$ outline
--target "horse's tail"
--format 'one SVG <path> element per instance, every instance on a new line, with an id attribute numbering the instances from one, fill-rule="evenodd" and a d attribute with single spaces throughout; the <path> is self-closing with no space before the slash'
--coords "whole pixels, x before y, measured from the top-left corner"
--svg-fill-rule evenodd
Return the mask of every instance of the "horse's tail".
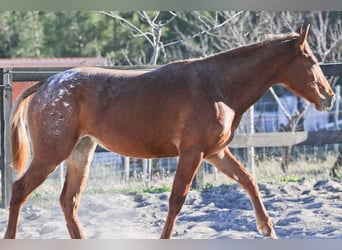
<path id="1" fill-rule="evenodd" d="M 30 145 L 25 125 L 26 114 L 29 101 L 29 96 L 33 94 L 43 85 L 44 81 L 42 81 L 24 90 L 18 98 L 12 110 L 11 121 L 11 137 L 12 161 L 14 170 L 19 174 L 21 173 L 27 164 L 30 156 Z"/>

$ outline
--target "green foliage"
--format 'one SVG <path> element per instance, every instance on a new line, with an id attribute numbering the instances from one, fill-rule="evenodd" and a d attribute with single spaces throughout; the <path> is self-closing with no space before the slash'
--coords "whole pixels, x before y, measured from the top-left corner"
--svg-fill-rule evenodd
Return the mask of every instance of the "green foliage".
<path id="1" fill-rule="evenodd" d="M 204 186 L 203 191 L 205 191 L 213 187 L 213 184 L 206 182 Z"/>
<path id="2" fill-rule="evenodd" d="M 33 57 L 40 56 L 40 51 L 42 47 L 43 41 L 42 37 L 43 33 L 42 25 L 39 12 L 35 11 L 30 12 L 0 12 L 0 41 L 2 45 L 0 49 L 0 57 L 20 57 L 24 56 L 29 57 Z"/>
<path id="3" fill-rule="evenodd" d="M 342 180 L 342 175 L 339 175 L 339 176 L 331 178 L 334 180 Z"/>
<path id="4" fill-rule="evenodd" d="M 303 182 L 305 179 L 305 177 L 291 176 L 288 176 L 280 178 L 280 182 Z"/>
<path id="5" fill-rule="evenodd" d="M 164 185 L 163 185 L 159 187 L 147 188 L 143 189 L 143 192 L 148 193 L 156 193 L 169 192 L 171 191 L 171 187 Z"/>
<path id="6" fill-rule="evenodd" d="M 162 184 L 159 186 L 151 187 L 132 186 L 132 187 L 128 186 L 120 187 L 114 187 L 108 186 L 104 187 L 100 185 L 96 185 L 86 188 L 85 193 L 90 194 L 104 194 L 117 193 L 130 194 L 136 196 L 137 196 L 148 193 L 155 193 L 170 192 L 172 187 Z"/>
<path id="7" fill-rule="evenodd" d="M 113 65 L 141 64 L 149 64 L 156 48 L 150 43 L 155 41 L 156 28 L 151 26 L 144 16 L 135 11 L 115 12 L 118 16 L 122 17 L 136 27 L 141 33 L 133 29 L 128 24 L 100 12 L 80 11 L 58 11 L 54 12 L 38 11 L 2 11 L 0 15 L 0 57 L 6 58 L 25 57 L 94 57 L 98 56 L 107 57 Z M 167 24 L 160 29 L 160 38 L 159 51 L 157 63 L 162 64 L 178 59 L 204 56 L 263 39 L 265 34 L 291 31 L 300 23 L 311 23 L 312 27 L 324 27 L 326 39 L 323 37 L 310 36 L 313 49 L 316 53 L 324 53 L 320 48 L 325 48 L 329 53 L 323 56 L 325 60 L 339 60 L 341 56 L 340 38 L 331 36 L 332 32 L 339 29 L 341 21 L 342 12 L 296 12 L 246 11 L 242 12 L 232 11 L 181 11 L 177 12 L 161 11 L 145 11 L 146 16 L 157 25 Z M 319 44 L 323 38 L 325 39 L 325 43 Z"/>

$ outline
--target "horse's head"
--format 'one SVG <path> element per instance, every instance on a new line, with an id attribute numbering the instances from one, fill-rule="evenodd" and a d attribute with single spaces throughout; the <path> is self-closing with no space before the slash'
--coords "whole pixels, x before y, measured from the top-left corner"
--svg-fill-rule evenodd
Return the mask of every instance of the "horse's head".
<path id="1" fill-rule="evenodd" d="M 295 54 L 292 60 L 283 72 L 283 82 L 288 88 L 297 94 L 315 105 L 316 109 L 320 111 L 326 110 L 332 108 L 335 99 L 335 95 L 329 83 L 325 77 L 318 63 L 317 58 L 313 54 L 307 42 L 307 37 L 309 29 L 309 24 L 304 32 L 301 25 L 297 30 L 298 36 L 295 42 Z"/>

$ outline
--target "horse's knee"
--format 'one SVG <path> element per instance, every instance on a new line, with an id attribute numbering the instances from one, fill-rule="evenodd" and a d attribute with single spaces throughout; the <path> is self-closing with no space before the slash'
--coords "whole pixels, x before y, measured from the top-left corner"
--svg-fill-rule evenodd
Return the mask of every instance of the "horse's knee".
<path id="1" fill-rule="evenodd" d="M 170 212 L 174 213 L 176 216 L 180 211 L 181 209 L 183 204 L 184 204 L 186 198 L 187 197 L 181 194 L 173 193 L 172 193 L 169 199 L 169 206 Z"/>

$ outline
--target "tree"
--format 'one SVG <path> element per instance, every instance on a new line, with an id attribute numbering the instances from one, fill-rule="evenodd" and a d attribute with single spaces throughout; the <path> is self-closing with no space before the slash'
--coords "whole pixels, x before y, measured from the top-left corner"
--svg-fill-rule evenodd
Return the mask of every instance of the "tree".
<path id="1" fill-rule="evenodd" d="M 42 40 L 43 35 L 41 22 L 40 21 L 40 13 L 37 11 L 31 11 L 29 12 L 4 12 L 0 13 L 1 26 L 0 33 L 0 40 L 2 43 L 2 47 L 0 50 L 0 56 L 3 57 L 36 57 L 41 55 L 41 50 L 43 45 Z"/>
<path id="2" fill-rule="evenodd" d="M 169 24 L 175 19 L 176 15 L 174 12 L 171 11 L 167 12 L 171 15 L 163 15 L 161 11 L 151 12 L 141 11 L 137 11 L 136 13 L 141 23 L 146 25 L 139 25 L 119 15 L 119 13 L 112 11 L 101 11 L 100 13 L 104 14 L 113 18 L 119 21 L 130 29 L 133 37 L 143 37 L 149 44 L 153 50 L 151 57 L 148 64 L 152 65 L 156 65 L 160 54 L 160 51 L 164 49 L 164 45 L 161 40 L 163 29 L 166 29 Z M 143 27 L 147 26 L 149 27 Z"/>
<path id="3" fill-rule="evenodd" d="M 226 18 L 223 16 L 219 16 L 218 12 L 204 12 L 200 14 L 196 12 L 175 12 L 171 11 L 165 12 L 157 11 L 155 12 L 139 11 L 130 14 L 137 17 L 139 19 L 129 19 L 127 18 L 119 12 L 109 11 L 101 11 L 100 13 L 111 17 L 117 20 L 131 31 L 131 37 L 136 38 L 143 38 L 150 48 L 151 48 L 150 53 L 146 52 L 145 55 L 150 58 L 147 63 L 155 66 L 160 58 L 160 54 L 162 51 L 165 59 L 169 51 L 174 51 L 175 47 L 182 44 L 186 46 L 188 41 L 189 43 L 199 37 L 208 35 L 215 30 L 219 29 L 225 25 L 229 24 L 232 19 L 243 12 L 237 12 Z M 208 20 L 212 18 L 211 22 L 204 21 L 203 17 L 207 17 Z M 182 49 L 178 46 L 178 52 Z"/>
<path id="4" fill-rule="evenodd" d="M 43 16 L 44 32 L 45 36 L 44 43 L 45 47 L 44 54 L 48 56 L 55 57 L 91 56 L 103 56 L 103 54 L 111 43 L 113 39 L 113 34 L 112 27 L 113 23 L 92 12 L 69 11 L 65 12 L 45 12 Z"/>
<path id="5" fill-rule="evenodd" d="M 313 35 L 310 40 L 313 44 L 314 51 L 318 58 L 320 62 L 332 62 L 341 61 L 342 57 L 342 16 L 341 12 L 331 12 L 329 11 L 325 12 L 317 11 L 307 13 L 307 18 L 311 25 L 311 31 Z"/>

